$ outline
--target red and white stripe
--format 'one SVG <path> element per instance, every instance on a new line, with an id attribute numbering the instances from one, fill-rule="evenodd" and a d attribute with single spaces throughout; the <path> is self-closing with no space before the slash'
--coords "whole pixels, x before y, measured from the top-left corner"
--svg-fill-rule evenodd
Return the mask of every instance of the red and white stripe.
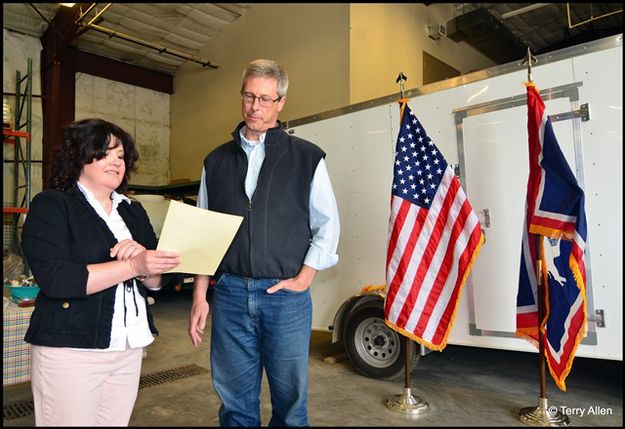
<path id="1" fill-rule="evenodd" d="M 401 330 L 407 336 L 436 349 L 444 348 L 450 330 L 467 272 L 481 241 L 482 235 L 478 218 L 472 209 L 452 169 L 447 166 L 430 209 L 422 208 L 394 195 L 391 202 L 391 218 L 389 226 L 389 245 L 387 257 L 387 291 L 385 312 L 387 323 Z"/>

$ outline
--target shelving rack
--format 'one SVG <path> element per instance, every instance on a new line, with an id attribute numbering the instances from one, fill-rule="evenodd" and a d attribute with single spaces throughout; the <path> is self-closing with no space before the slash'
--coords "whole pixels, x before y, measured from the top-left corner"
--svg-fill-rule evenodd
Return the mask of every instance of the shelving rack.
<path id="1" fill-rule="evenodd" d="M 14 128 L 3 128 L 3 144 L 13 144 L 13 160 L 3 160 L 3 164 L 13 164 L 13 185 L 11 201 L 3 201 L 3 252 L 12 252 L 23 257 L 20 242 L 19 226 L 20 216 L 25 215 L 28 211 L 31 199 L 32 181 L 32 173 L 31 169 L 32 153 L 31 135 L 32 131 L 32 59 L 27 58 L 27 71 L 23 78 L 20 71 L 16 70 L 15 111 Z M 24 274 L 29 275 L 30 270 L 24 259 Z M 3 177 L 7 169 L 3 168 Z M 24 174 L 20 177 L 20 168 Z M 20 190 L 23 194 L 20 202 Z"/>

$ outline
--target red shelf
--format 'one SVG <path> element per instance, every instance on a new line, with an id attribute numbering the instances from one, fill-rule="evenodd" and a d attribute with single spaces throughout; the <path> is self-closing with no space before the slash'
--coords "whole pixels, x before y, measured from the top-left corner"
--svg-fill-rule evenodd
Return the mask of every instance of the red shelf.
<path id="1" fill-rule="evenodd" d="M 18 137 L 25 138 L 29 140 L 30 140 L 30 133 L 26 132 L 18 131 L 10 130 L 12 129 L 3 128 L 3 132 L 4 140 L 5 143 L 14 143 L 14 139 L 6 138 L 9 137 Z"/>
<path id="2" fill-rule="evenodd" d="M 24 207 L 3 207 L 3 214 L 8 214 L 27 213 L 28 211 L 28 209 Z"/>

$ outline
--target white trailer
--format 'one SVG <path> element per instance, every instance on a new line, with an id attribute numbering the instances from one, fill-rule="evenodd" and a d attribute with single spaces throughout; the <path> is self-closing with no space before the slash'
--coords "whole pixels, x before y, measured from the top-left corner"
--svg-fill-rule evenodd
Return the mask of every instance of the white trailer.
<path id="1" fill-rule="evenodd" d="M 449 344 L 536 352 L 527 341 L 514 336 L 518 278 L 528 167 L 526 94 L 522 83 L 527 81 L 527 66 L 515 62 L 406 91 L 409 105 L 450 164 L 457 164 L 458 175 L 474 209 L 481 218 L 486 240 L 462 294 Z M 327 152 L 327 162 L 341 217 L 340 261 L 336 267 L 319 273 L 313 286 L 313 329 L 332 330 L 334 341 L 343 339 L 350 359 L 364 374 L 379 378 L 395 378 L 404 374 L 403 341 L 383 323 L 382 294 L 360 292 L 367 285 L 384 285 L 393 159 L 399 121 L 398 94 L 287 122 L 288 132 L 316 143 Z M 622 75 L 622 34 L 539 56 L 532 68 L 532 76 L 545 101 L 560 145 L 585 194 L 588 235 L 586 254 L 587 280 L 587 333 L 576 356 L 622 360 Z M 415 364 L 419 354 L 415 348 L 411 365 Z"/>

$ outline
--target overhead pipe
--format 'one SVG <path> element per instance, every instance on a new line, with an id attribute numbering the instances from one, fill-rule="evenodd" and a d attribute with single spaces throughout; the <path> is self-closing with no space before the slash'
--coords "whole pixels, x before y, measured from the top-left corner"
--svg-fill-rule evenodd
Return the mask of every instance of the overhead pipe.
<path id="1" fill-rule="evenodd" d="M 176 50 L 169 48 L 150 42 L 116 31 L 107 28 L 93 23 L 96 20 L 113 4 L 111 3 L 107 4 L 102 11 L 98 12 L 87 24 L 81 22 L 86 15 L 97 3 L 93 3 L 86 12 L 81 14 L 74 23 L 86 29 L 92 29 L 108 35 L 111 37 L 115 37 L 158 51 L 159 54 L 165 53 L 176 57 L 195 62 L 202 65 L 204 67 L 209 67 L 215 69 L 220 67 L 220 65 L 204 59 Z"/>
<path id="2" fill-rule="evenodd" d="M 81 15 L 76 19 L 75 24 L 79 24 L 86 15 L 95 7 L 97 3 L 92 3 L 87 10 L 83 13 L 82 10 L 82 6 L 80 9 Z"/>
<path id="3" fill-rule="evenodd" d="M 97 12 L 95 16 L 87 23 L 87 26 L 91 25 L 95 21 L 108 9 L 109 9 L 112 4 L 113 3 L 109 3 L 99 12 Z"/>
<path id="4" fill-rule="evenodd" d="M 572 24 L 571 20 L 570 3 L 566 3 L 567 11 L 568 24 L 568 28 L 571 29 L 576 27 L 587 23 L 605 17 L 618 13 L 622 13 L 623 9 L 618 10 L 606 13 L 596 17 L 593 16 L 592 5 L 590 3 L 590 11 L 591 15 L 590 19 L 580 22 Z"/>
<path id="5" fill-rule="evenodd" d="M 501 19 L 506 19 L 514 16 L 532 11 L 543 7 L 551 5 L 551 3 L 537 3 L 524 7 L 505 13 L 501 15 Z"/>

